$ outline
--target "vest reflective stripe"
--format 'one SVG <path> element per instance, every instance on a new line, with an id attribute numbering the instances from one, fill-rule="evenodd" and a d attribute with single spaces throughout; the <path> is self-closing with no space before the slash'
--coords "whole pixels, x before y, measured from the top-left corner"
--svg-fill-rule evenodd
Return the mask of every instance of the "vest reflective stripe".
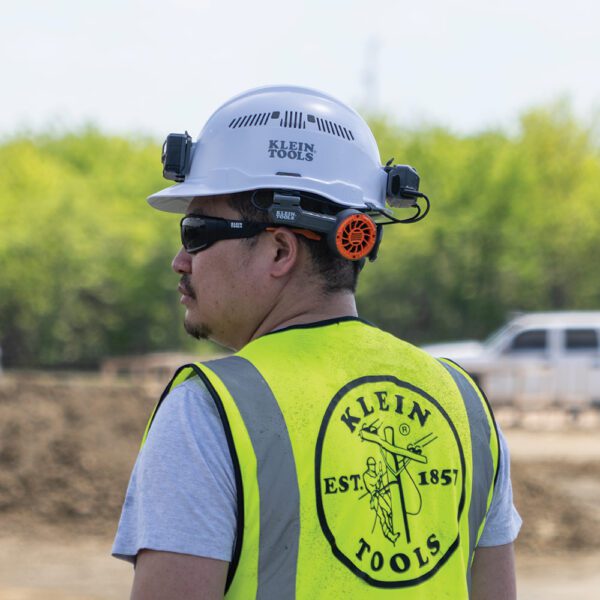
<path id="1" fill-rule="evenodd" d="M 264 378 L 250 362 L 240 357 L 233 356 L 223 359 L 205 363 L 224 383 L 239 409 L 250 437 L 257 460 L 257 478 L 260 500 L 260 524 L 257 592 L 256 600 L 269 600 L 279 598 L 294 600 L 299 538 L 299 507 L 300 497 L 293 453 L 287 427 L 278 404 Z"/>
<path id="2" fill-rule="evenodd" d="M 472 445 L 473 480 L 469 513 L 469 548 L 470 558 L 467 576 L 469 591 L 471 587 L 471 567 L 476 545 L 482 530 L 480 526 L 483 522 L 488 509 L 488 496 L 493 487 L 496 472 L 492 455 L 490 450 L 491 432 L 487 415 L 485 411 L 479 394 L 463 373 L 454 365 L 441 358 L 440 361 L 450 374 L 457 385 L 465 403 L 469 420 Z"/>

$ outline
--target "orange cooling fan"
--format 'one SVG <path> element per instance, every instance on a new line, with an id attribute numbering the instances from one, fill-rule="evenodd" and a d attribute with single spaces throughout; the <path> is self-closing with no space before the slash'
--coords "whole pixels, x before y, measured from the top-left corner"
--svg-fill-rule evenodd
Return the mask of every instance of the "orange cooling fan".
<path id="1" fill-rule="evenodd" d="M 373 220 L 368 216 L 362 213 L 352 212 L 352 214 L 342 218 L 336 228 L 335 241 L 336 248 L 341 257 L 350 260 L 359 260 L 368 256 L 373 249 L 375 245 L 377 237 L 377 227 Z"/>

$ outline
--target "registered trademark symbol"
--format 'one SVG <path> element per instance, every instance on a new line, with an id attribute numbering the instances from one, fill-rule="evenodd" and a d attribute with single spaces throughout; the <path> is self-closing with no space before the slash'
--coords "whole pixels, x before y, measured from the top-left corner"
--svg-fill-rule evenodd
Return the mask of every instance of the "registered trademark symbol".
<path id="1" fill-rule="evenodd" d="M 410 427 L 408 424 L 404 423 L 402 423 L 399 427 L 399 432 L 403 435 L 405 436 L 409 434 L 410 432 Z"/>

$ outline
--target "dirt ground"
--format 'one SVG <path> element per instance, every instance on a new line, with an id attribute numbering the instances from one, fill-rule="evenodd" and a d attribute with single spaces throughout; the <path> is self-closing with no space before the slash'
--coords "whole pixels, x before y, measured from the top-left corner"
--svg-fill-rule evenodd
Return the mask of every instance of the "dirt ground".
<path id="1" fill-rule="evenodd" d="M 76 375 L 59 377 L 36 373 L 7 374 L 0 379 L 0 600 L 110 600 L 128 597 L 133 572 L 129 564 L 110 558 L 110 548 L 128 478 L 146 419 L 161 389 L 161 382 L 146 379 L 139 389 L 131 381 Z M 600 599 L 600 413 L 589 412 L 574 418 L 555 410 L 523 415 L 505 409 L 496 413 L 511 447 L 515 503 L 525 522 L 516 545 L 520 600 L 556 600 L 570 597 L 585 600 Z"/>

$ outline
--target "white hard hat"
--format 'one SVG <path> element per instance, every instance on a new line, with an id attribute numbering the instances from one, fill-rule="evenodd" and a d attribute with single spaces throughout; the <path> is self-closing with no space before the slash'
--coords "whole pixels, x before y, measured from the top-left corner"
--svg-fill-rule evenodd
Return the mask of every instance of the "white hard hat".
<path id="1" fill-rule="evenodd" d="M 267 86 L 250 90 L 235 97 L 224 104 L 210 117 L 194 144 L 186 150 L 188 163 L 175 179 L 181 182 L 149 196 L 148 201 L 156 209 L 184 214 L 191 199 L 198 196 L 208 196 L 262 189 L 295 190 L 315 193 L 344 207 L 363 209 L 369 206 L 384 209 L 388 175 L 382 166 L 376 142 L 366 122 L 352 109 L 333 97 L 312 89 L 293 86 Z"/>

